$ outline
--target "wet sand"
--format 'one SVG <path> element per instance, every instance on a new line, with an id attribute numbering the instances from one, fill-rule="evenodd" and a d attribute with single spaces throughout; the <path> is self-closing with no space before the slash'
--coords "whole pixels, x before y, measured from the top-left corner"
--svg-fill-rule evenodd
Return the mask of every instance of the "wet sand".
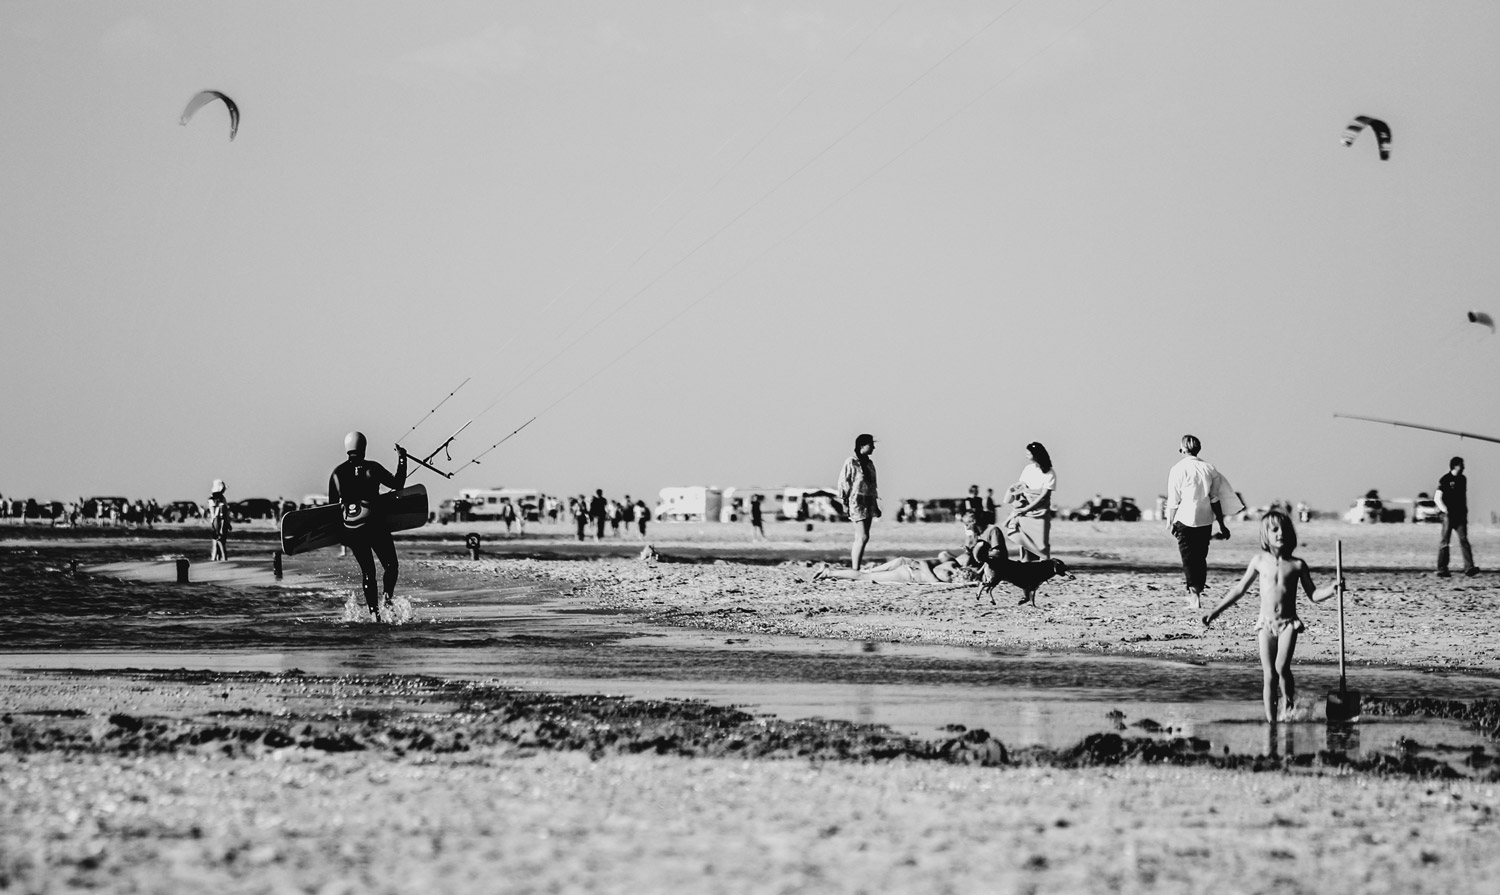
<path id="1" fill-rule="evenodd" d="M 1240 523 L 1237 537 L 1211 547 L 1211 570 L 1202 612 L 1185 604 L 1174 541 L 1154 524 L 1058 523 L 1054 532 L 1055 553 L 1077 574 L 1074 581 L 1056 579 L 1043 585 L 1035 607 L 1017 607 L 1020 591 L 1003 584 L 995 591 L 995 604 L 977 598 L 973 585 L 879 585 L 835 580 L 811 581 L 813 564 L 826 558 L 847 561 L 837 526 L 819 526 L 811 533 L 780 525 L 783 539 L 762 543 L 716 541 L 727 526 L 664 526 L 649 540 L 665 561 L 650 563 L 636 559 L 641 542 L 614 541 L 616 555 L 587 559 L 481 559 L 474 571 L 567 581 L 586 604 L 638 612 L 651 622 L 739 632 L 860 640 L 980 646 L 1005 650 L 1152 656 L 1188 660 L 1258 662 L 1255 630 L 1259 595 L 1251 592 L 1206 630 L 1198 620 L 1239 578 L 1257 547 L 1252 524 Z M 1500 676 L 1500 642 L 1491 635 L 1500 612 L 1500 572 L 1438 579 L 1433 573 L 1437 528 L 1424 525 L 1355 526 L 1314 522 L 1299 528 L 1302 555 L 1319 583 L 1332 579 L 1334 540 L 1344 540 L 1346 653 L 1349 664 L 1454 670 Z M 876 526 L 869 554 L 875 560 L 897 555 L 928 558 L 959 541 L 953 526 Z M 1298 607 L 1307 629 L 1297 644 L 1298 663 L 1337 664 L 1337 601 L 1315 604 L 1300 598 Z M 1486 526 L 1471 534 L 1477 556 L 1500 562 L 1500 531 Z M 525 541 L 496 544 L 492 550 L 530 551 Z M 465 559 L 442 563 L 456 572 L 472 565 Z"/>
<path id="2" fill-rule="evenodd" d="M 955 730 L 947 742 L 921 743 L 859 725 L 775 721 L 693 704 L 541 696 L 425 679 L 176 673 L 0 677 L 0 886 L 35 892 L 87 887 L 116 891 L 530 891 L 1153 891 L 1486 892 L 1500 867 L 1492 842 L 1500 796 L 1494 781 L 1441 779 L 1422 766 L 1349 768 L 1335 757 L 1299 754 L 1291 724 L 1269 741 L 1279 756 L 1204 756 L 1189 741 L 1155 746 L 1099 738 L 1073 751 L 1014 753 L 977 732 Z M 406 542 L 410 567 L 460 586 L 529 575 L 562 582 L 580 608 L 638 609 L 653 622 L 740 631 L 1253 661 L 1253 604 L 1241 604 L 1205 635 L 1177 596 L 1173 557 L 1142 526 L 1088 527 L 1054 539 L 1082 573 L 1077 582 L 1046 585 L 1035 609 L 975 604 L 968 590 L 805 581 L 807 562 L 842 551 L 840 532 L 781 531 L 783 545 L 726 540 L 724 531 L 663 526 L 652 542 L 670 561 L 650 564 L 627 558 L 640 544 L 573 545 L 558 538 L 505 543 L 519 556 L 468 560 L 447 541 Z M 1422 570 L 1435 529 L 1305 531 L 1304 543 L 1343 535 L 1351 571 L 1350 650 L 1357 662 L 1498 672 L 1500 656 L 1489 644 L 1496 592 L 1487 575 L 1438 581 Z M 875 535 L 906 555 L 928 555 L 952 539 L 929 525 Z M 1332 659 L 1331 612 L 1308 609 L 1302 662 Z M 1215 545 L 1213 586 L 1228 586 L 1236 556 Z M 1500 549 L 1487 529 L 1474 538 L 1481 560 Z"/>

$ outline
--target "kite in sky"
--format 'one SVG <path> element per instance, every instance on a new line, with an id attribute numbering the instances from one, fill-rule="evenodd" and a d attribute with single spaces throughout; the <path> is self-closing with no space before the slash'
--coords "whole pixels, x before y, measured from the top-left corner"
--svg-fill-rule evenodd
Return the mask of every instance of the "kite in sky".
<path id="1" fill-rule="evenodd" d="M 1390 128 L 1384 121 L 1366 116 L 1357 116 L 1350 122 L 1341 138 L 1342 143 L 1346 146 L 1352 146 L 1359 135 L 1367 126 L 1373 131 L 1377 139 L 1377 143 L 1381 160 L 1388 160 L 1390 152 L 1391 134 Z"/>
<path id="2" fill-rule="evenodd" d="M 204 90 L 193 96 L 182 113 L 180 120 L 181 125 L 187 125 L 197 111 L 205 105 L 216 100 L 222 101 L 228 110 L 230 122 L 229 140 L 233 141 L 237 133 L 240 115 L 238 106 L 232 98 L 222 92 L 214 90 Z"/>

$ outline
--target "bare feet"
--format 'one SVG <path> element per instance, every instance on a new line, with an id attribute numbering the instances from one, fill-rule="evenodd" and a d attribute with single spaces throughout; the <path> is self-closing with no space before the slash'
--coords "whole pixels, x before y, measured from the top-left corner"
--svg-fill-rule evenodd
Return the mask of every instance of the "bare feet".
<path id="1" fill-rule="evenodd" d="M 816 566 L 811 581 L 818 581 L 826 578 L 829 567 L 827 563 L 820 563 Z"/>

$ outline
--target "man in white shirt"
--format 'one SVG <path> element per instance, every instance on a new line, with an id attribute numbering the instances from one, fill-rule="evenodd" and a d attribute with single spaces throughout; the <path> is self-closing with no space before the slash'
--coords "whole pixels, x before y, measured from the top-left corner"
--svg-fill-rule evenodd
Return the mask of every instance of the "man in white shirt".
<path id="1" fill-rule="evenodd" d="M 1225 478 L 1215 467 L 1198 457 L 1202 442 L 1190 433 L 1181 438 L 1179 453 L 1185 455 L 1169 472 L 1165 514 L 1169 530 L 1177 540 L 1184 571 L 1187 603 L 1195 609 L 1201 608 L 1201 596 L 1206 584 L 1208 547 L 1211 539 L 1227 539 L 1231 536 L 1224 519 L 1225 514 L 1238 512 L 1243 506 Z M 1212 532 L 1215 522 L 1219 533 Z"/>

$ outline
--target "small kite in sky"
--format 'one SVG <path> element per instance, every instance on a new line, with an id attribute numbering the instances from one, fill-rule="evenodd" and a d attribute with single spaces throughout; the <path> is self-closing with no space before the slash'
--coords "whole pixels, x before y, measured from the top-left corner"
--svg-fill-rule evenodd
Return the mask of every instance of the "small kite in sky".
<path id="1" fill-rule="evenodd" d="M 237 132 L 240 114 L 238 106 L 232 98 L 222 92 L 214 90 L 204 90 L 192 97 L 183 111 L 179 124 L 186 126 L 198 110 L 205 105 L 216 100 L 222 101 L 228 110 L 230 121 L 230 128 L 229 139 L 233 141 Z"/>
<path id="2" fill-rule="evenodd" d="M 1480 311 L 1468 311 L 1467 318 L 1469 322 L 1485 326 L 1493 333 L 1497 330 L 1493 319 L 1489 313 Z"/>
<path id="3" fill-rule="evenodd" d="M 1381 160 L 1388 160 L 1390 152 L 1391 134 L 1390 128 L 1384 121 L 1366 116 L 1357 116 L 1350 122 L 1341 138 L 1342 143 L 1346 146 L 1352 146 L 1359 134 L 1368 126 L 1376 135 L 1379 154 Z"/>

